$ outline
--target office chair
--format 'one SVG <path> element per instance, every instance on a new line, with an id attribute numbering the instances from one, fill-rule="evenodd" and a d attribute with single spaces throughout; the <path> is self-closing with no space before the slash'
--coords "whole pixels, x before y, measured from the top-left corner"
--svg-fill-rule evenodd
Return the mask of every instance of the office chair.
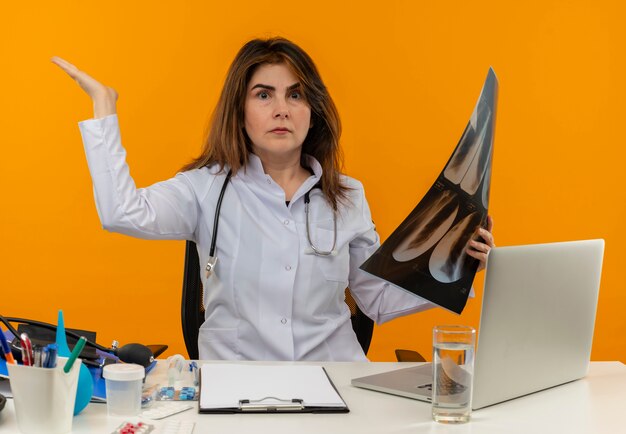
<path id="1" fill-rule="evenodd" d="M 185 251 L 184 271 L 181 310 L 181 318 L 184 341 L 190 359 L 195 360 L 199 359 L 198 344 L 199 329 L 204 321 L 203 290 L 200 275 L 200 267 L 196 244 L 187 240 Z M 368 352 L 373 332 L 373 321 L 360 310 L 346 288 L 346 302 L 350 308 L 352 325 L 358 340 L 365 354 Z"/>
<path id="2" fill-rule="evenodd" d="M 396 348 L 395 353 L 398 362 L 426 362 L 426 359 L 418 352 L 413 350 L 397 349 Z"/>
<path id="3" fill-rule="evenodd" d="M 181 322 L 185 344 L 188 354 L 190 360 L 199 360 L 198 341 L 199 329 L 204 320 L 203 290 L 200 275 L 200 269 L 199 258 L 195 242 L 187 241 L 185 249 L 184 271 L 181 310 Z"/>

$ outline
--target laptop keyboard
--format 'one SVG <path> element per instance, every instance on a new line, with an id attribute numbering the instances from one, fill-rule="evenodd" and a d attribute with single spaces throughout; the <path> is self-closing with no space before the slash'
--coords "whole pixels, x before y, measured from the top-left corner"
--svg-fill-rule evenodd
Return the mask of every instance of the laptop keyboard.
<path id="1" fill-rule="evenodd" d="M 467 388 L 467 387 L 453 380 L 447 375 L 442 370 L 442 374 L 437 377 L 438 389 L 441 393 L 441 394 L 450 395 L 463 393 Z M 424 384 L 416 387 L 419 389 L 424 389 L 432 392 L 432 383 Z"/>

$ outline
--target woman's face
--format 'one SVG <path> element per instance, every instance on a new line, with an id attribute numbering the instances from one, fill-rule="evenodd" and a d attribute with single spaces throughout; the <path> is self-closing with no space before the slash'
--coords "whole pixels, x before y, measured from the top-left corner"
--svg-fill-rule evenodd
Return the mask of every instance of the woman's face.
<path id="1" fill-rule="evenodd" d="M 261 158 L 300 158 L 302 145 L 310 128 L 311 116 L 310 106 L 303 96 L 300 83 L 289 67 L 284 64 L 263 64 L 258 67 L 252 76 L 248 86 L 244 110 L 245 118 L 244 122 L 246 132 L 252 143 L 254 153 Z"/>

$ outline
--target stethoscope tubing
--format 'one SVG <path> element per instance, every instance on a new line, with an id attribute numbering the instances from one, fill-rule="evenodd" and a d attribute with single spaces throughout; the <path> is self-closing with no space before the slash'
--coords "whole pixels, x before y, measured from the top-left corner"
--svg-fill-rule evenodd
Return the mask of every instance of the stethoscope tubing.
<path id="1" fill-rule="evenodd" d="M 304 198 L 306 229 L 307 240 L 313 253 L 319 256 L 330 256 L 336 254 L 337 230 L 337 225 L 336 210 L 333 209 L 333 241 L 331 249 L 327 251 L 322 250 L 315 245 L 312 241 L 310 231 L 309 207 L 310 201 L 310 194 L 313 189 L 317 188 L 321 188 L 320 183 L 318 183 L 305 193 Z M 217 257 L 215 253 L 218 228 L 219 221 L 222 203 L 226 188 L 232 175 L 232 170 L 229 170 L 227 174 L 221 189 L 216 206 L 213 228 L 212 238 L 210 247 L 209 256 L 205 269 L 207 273 L 207 279 L 211 274 L 217 262 Z"/>
<path id="2" fill-rule="evenodd" d="M 330 256 L 336 254 L 335 250 L 336 246 L 337 236 L 337 225 L 336 212 L 337 211 L 333 210 L 333 241 L 332 246 L 330 251 L 324 251 L 320 249 L 313 243 L 310 235 L 309 212 L 309 206 L 310 200 L 309 193 L 315 188 L 320 186 L 316 184 L 316 185 L 307 192 L 304 197 L 304 205 L 306 228 L 307 241 L 308 241 L 310 247 L 315 254 L 321 256 Z"/>

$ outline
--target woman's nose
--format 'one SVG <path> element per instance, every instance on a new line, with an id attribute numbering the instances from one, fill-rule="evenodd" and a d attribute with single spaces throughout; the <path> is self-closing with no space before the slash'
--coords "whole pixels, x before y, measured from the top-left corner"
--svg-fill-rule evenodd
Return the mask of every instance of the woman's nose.
<path id="1" fill-rule="evenodd" d="M 287 119 L 288 117 L 288 112 L 285 110 L 280 110 L 275 113 L 274 117 L 280 119 Z"/>
<path id="2" fill-rule="evenodd" d="M 279 98 L 278 98 L 276 102 L 276 105 L 274 115 L 275 118 L 283 119 L 287 119 L 289 116 L 289 112 L 286 101 Z"/>

